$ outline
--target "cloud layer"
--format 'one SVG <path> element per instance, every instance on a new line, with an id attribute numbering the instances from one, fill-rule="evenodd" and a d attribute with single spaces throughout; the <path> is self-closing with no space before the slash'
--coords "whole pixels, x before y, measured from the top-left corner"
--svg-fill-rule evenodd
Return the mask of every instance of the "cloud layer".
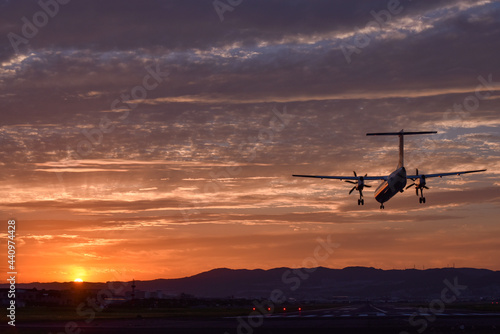
<path id="1" fill-rule="evenodd" d="M 35 1 L 5 1 L 0 4 L 0 96 L 2 100 L 0 170 L 3 217 L 15 217 L 22 225 L 20 263 L 25 267 L 22 281 L 75 279 L 76 272 L 90 280 L 113 280 L 112 271 L 121 271 L 127 280 L 185 276 L 218 267 L 266 268 L 299 265 L 313 251 L 318 238 L 329 236 L 341 245 L 337 255 L 321 266 L 363 265 L 380 267 L 443 266 L 448 264 L 499 269 L 496 218 L 499 212 L 499 118 L 500 74 L 498 67 L 500 24 L 500 5 L 494 1 L 282 1 L 266 0 L 244 1 L 221 14 L 211 1 L 71 1 L 66 4 L 47 0 L 45 8 Z M 429 181 L 426 206 L 419 205 L 412 189 L 393 198 L 382 212 L 368 190 L 365 207 L 356 206 L 356 194 L 348 195 L 349 185 L 338 181 L 292 179 L 291 174 L 351 175 L 354 169 L 358 174 L 385 175 L 397 165 L 397 144 L 394 138 L 368 138 L 365 132 L 402 130 L 439 130 L 438 135 L 407 138 L 406 168 L 428 173 L 487 168 L 489 173 Z"/>

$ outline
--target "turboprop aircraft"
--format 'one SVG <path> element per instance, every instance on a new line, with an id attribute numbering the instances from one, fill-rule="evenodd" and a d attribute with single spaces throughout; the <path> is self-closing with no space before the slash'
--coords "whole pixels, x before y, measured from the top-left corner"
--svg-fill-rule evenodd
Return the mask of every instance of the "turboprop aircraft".
<path id="1" fill-rule="evenodd" d="M 404 165 L 404 135 L 434 134 L 438 132 L 434 131 L 412 132 L 405 132 L 402 129 L 400 132 L 366 133 L 367 136 L 399 136 L 399 160 L 397 168 L 392 173 L 387 176 L 369 176 L 366 174 L 363 176 L 358 176 L 355 171 L 353 176 L 331 176 L 309 175 L 292 175 L 295 177 L 304 177 L 326 179 L 336 179 L 354 184 L 354 186 L 349 192 L 350 195 L 354 190 L 358 191 L 360 196 L 358 200 L 358 205 L 364 205 L 363 191 L 364 187 L 371 187 L 363 182 L 369 180 L 384 180 L 377 188 L 375 192 L 375 199 L 380 203 L 380 209 L 384 209 L 384 203 L 388 201 L 399 192 L 403 192 L 404 190 L 414 186 L 418 197 L 419 189 L 420 191 L 419 203 L 425 203 L 425 198 L 423 195 L 423 189 L 428 189 L 426 183 L 426 179 L 430 178 L 465 174 L 470 173 L 484 172 L 487 169 L 477 170 L 452 172 L 429 174 L 419 174 L 417 169 L 415 175 L 407 175 Z M 411 179 L 413 183 L 407 186 L 407 179 Z"/>

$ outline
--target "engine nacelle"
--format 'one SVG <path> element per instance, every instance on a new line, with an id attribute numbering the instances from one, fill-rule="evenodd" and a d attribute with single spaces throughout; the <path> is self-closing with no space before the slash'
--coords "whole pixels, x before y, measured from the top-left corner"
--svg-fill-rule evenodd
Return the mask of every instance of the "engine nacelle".
<path id="1" fill-rule="evenodd" d="M 419 178 L 415 180 L 415 184 L 417 188 L 423 188 L 426 184 L 426 180 L 425 175 L 421 175 L 420 177 L 419 175 Z"/>

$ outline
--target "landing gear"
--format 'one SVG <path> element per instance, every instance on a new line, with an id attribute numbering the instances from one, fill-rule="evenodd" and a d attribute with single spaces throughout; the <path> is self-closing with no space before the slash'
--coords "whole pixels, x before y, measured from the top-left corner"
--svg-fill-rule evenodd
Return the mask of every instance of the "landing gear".
<path id="1" fill-rule="evenodd" d="M 425 204 L 426 200 L 424 196 L 423 195 L 423 190 L 424 189 L 420 188 L 420 194 L 419 203 L 421 204 Z M 418 194 L 418 188 L 417 190 L 417 196 Z"/>
<path id="2" fill-rule="evenodd" d="M 357 181 L 346 180 L 344 181 L 355 185 L 350 189 L 349 194 L 350 195 L 354 190 L 358 190 L 359 192 L 358 206 L 360 205 L 364 205 L 363 193 L 362 190 L 366 187 L 372 187 L 364 184 L 364 177 L 368 176 L 367 175 L 358 177 L 355 171 L 354 170 L 354 175 L 357 180 Z"/>
<path id="3" fill-rule="evenodd" d="M 411 188 L 409 187 L 415 186 L 416 194 L 416 196 L 419 196 L 419 191 L 420 189 L 420 193 L 419 202 L 421 204 L 425 204 L 426 200 L 424 196 L 423 195 L 423 189 L 429 189 L 426 185 L 426 176 L 424 175 L 419 175 L 418 170 L 417 168 L 416 170 L 416 174 L 417 178 L 413 178 L 411 179 L 415 182 L 414 183 L 406 187 L 406 189 Z"/>
<path id="4" fill-rule="evenodd" d="M 383 202 L 380 206 L 380 209 L 384 209 L 384 207 Z"/>

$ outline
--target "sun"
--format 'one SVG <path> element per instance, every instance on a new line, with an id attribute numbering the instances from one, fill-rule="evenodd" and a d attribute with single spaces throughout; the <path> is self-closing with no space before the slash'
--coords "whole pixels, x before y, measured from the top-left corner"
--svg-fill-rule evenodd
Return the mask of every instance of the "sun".
<path id="1" fill-rule="evenodd" d="M 87 271 L 82 267 L 76 266 L 72 266 L 67 270 L 67 274 L 69 279 L 74 278 L 73 281 L 73 282 L 80 283 L 85 281 L 83 280 L 87 278 Z"/>

